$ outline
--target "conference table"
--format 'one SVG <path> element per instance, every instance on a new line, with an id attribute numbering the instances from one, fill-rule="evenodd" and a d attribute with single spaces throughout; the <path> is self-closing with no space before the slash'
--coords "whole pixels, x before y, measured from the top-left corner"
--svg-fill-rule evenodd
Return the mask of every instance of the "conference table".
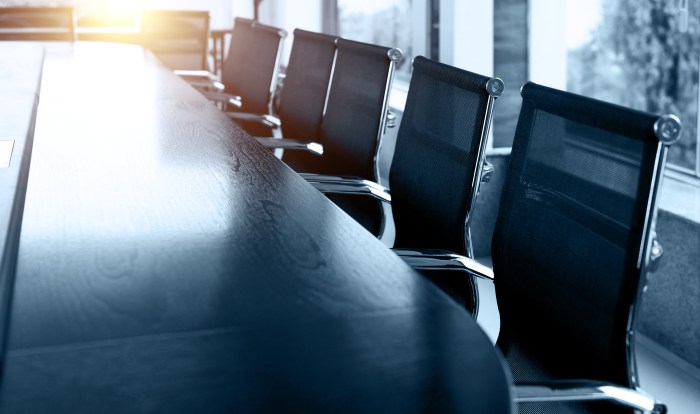
<path id="1" fill-rule="evenodd" d="M 511 412 L 511 380 L 500 355 L 473 318 L 267 150 L 262 147 L 212 104 L 138 45 L 93 42 L 0 42 L 0 72 L 16 78 L 1 85 L 3 115 L 19 111 L 24 117 L 13 115 L 20 133 L 0 122 L 0 142 L 10 133 L 16 143 L 7 166 L 0 165 L 0 188 L 13 205 L 0 204 L 4 245 L 0 286 L 4 345 L 0 381 L 0 411 L 4 413 L 256 412 L 415 413 L 461 412 L 498 414 Z M 22 80 L 29 86 L 12 94 Z"/>

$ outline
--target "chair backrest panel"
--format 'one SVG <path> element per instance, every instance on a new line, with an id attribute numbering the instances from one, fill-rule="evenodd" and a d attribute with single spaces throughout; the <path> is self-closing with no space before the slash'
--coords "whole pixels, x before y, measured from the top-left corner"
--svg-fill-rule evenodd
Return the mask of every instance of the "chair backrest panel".
<path id="1" fill-rule="evenodd" d="M 54 40 L 71 41 L 75 40 L 75 16 L 73 7 L 0 7 L 0 40 Z"/>
<path id="2" fill-rule="evenodd" d="M 321 125 L 320 140 L 324 147 L 323 173 L 350 175 L 377 180 L 375 169 L 381 127 L 385 116 L 388 90 L 393 74 L 393 62 L 389 56 L 390 48 L 338 38 L 336 57 L 324 118 Z"/>
<path id="3" fill-rule="evenodd" d="M 335 42 L 338 37 L 296 29 L 294 33 L 294 41 L 291 51 L 283 88 L 281 92 L 277 112 L 281 120 L 283 136 L 287 138 L 312 140 L 316 141 L 318 137 L 336 49 Z"/>
<path id="4" fill-rule="evenodd" d="M 252 38 L 252 30 L 254 20 L 237 17 L 234 20 L 229 49 L 224 62 L 221 76 L 221 80 L 229 93 L 240 95 L 237 86 L 241 78 L 241 72 L 246 63 L 247 54 L 250 50 L 249 44 Z"/>
<path id="5" fill-rule="evenodd" d="M 254 22 L 246 38 L 247 42 L 241 45 L 246 49 L 243 53 L 243 60 L 235 62 L 231 65 L 227 63 L 224 67 L 224 72 L 229 72 L 229 68 L 233 65 L 238 65 L 234 72 L 235 77 L 230 74 L 221 77 L 227 92 L 242 96 L 242 107 L 239 111 L 253 113 L 269 113 L 272 94 L 274 90 L 283 41 L 286 36 L 286 32 L 279 28 L 264 25 Z M 236 37 L 235 42 L 240 41 Z"/>
<path id="6" fill-rule="evenodd" d="M 517 382 L 519 373 L 517 355 L 525 355 L 538 361 L 542 368 L 556 378 L 578 378 L 601 379 L 632 387 L 626 339 L 633 304 L 644 281 L 638 262 L 648 214 L 647 208 L 652 191 L 657 156 L 660 146 L 653 129 L 658 116 L 529 83 L 522 88 L 523 101 L 492 245 L 497 297 L 501 316 L 501 333 L 497 342 L 513 367 Z"/>
<path id="7" fill-rule="evenodd" d="M 389 178 L 392 197 L 392 209 L 396 230 L 395 247 L 434 248 L 450 250 L 456 253 L 465 254 L 465 227 L 467 216 L 471 208 L 473 182 L 489 98 L 486 85 L 490 78 L 419 57 L 414 58 L 413 72 L 404 113 L 398 134 Z"/>
<path id="8" fill-rule="evenodd" d="M 282 123 L 282 135 L 286 138 L 320 142 L 320 129 L 335 56 L 337 36 L 333 36 L 296 29 L 294 33 L 294 40 L 288 64 L 283 88 L 280 93 L 279 104 L 277 108 L 277 113 Z M 314 154 L 303 151 L 285 151 L 282 160 L 298 172 L 317 172 L 322 169 L 323 159 Z"/>

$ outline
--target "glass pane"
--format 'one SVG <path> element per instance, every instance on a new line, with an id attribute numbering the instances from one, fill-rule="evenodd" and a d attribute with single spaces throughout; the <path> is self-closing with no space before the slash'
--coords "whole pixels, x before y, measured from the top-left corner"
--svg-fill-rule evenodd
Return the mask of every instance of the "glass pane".
<path id="1" fill-rule="evenodd" d="M 638 109 L 658 113 L 674 113 L 681 118 L 684 128 L 682 139 L 670 149 L 669 162 L 696 172 L 697 166 L 698 83 L 700 60 L 700 5 L 698 1 L 676 0 L 567 0 L 567 90 Z"/>
<path id="2" fill-rule="evenodd" d="M 411 6 L 413 0 L 338 0 L 338 25 L 339 35 L 347 39 L 359 41 L 390 47 L 398 47 L 403 51 L 403 57 L 397 66 L 395 77 L 399 79 L 409 81 L 411 64 L 414 54 L 411 43 L 412 35 Z"/>

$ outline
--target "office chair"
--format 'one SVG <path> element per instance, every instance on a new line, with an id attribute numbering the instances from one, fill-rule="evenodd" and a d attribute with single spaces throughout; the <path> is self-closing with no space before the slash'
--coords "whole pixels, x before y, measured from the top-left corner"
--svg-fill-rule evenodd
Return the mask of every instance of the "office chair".
<path id="1" fill-rule="evenodd" d="M 206 70 L 209 66 L 208 62 L 210 19 L 209 11 L 159 10 L 145 10 L 142 14 L 140 33 L 141 44 L 154 53 L 165 66 L 175 70 Z"/>
<path id="2" fill-rule="evenodd" d="M 475 275 L 494 278 L 501 325 L 497 344 L 509 363 L 517 385 L 516 396 L 521 412 L 587 413 L 591 412 L 626 413 L 641 411 L 661 413 L 667 409 L 640 389 L 634 350 L 635 318 L 644 292 L 647 272 L 662 252 L 655 235 L 656 201 L 663 175 L 668 147 L 680 138 L 681 122 L 673 115 L 657 116 L 527 82 L 521 90 L 523 101 L 500 205 L 492 246 L 493 270 L 486 268 L 473 269 Z M 467 268 L 474 262 L 463 261 Z"/>
<path id="3" fill-rule="evenodd" d="M 231 44 L 220 81 L 213 73 L 202 71 L 174 71 L 200 90 L 204 96 L 216 103 L 227 113 L 239 112 L 272 115 L 272 102 L 277 82 L 277 76 L 283 43 L 286 33 L 283 29 L 265 25 L 248 19 L 236 18 L 231 38 Z M 262 130 L 263 135 L 274 124 L 269 121 Z M 259 131 L 251 130 L 252 135 Z"/>
<path id="4" fill-rule="evenodd" d="M 354 194 L 369 194 L 380 200 L 390 201 L 396 229 L 394 248 L 399 255 L 436 254 L 473 257 L 469 224 L 481 182 L 487 181 L 492 167 L 487 167 L 484 158 L 495 99 L 502 93 L 504 86 L 502 81 L 466 71 L 419 56 L 414 59 L 412 76 L 404 113 L 398 133 L 389 178 L 390 192 L 375 183 L 343 177 L 330 177 L 312 178 L 314 186 L 323 192 L 340 192 Z M 478 311 L 478 299 L 474 280 L 467 274 L 453 274 L 454 266 L 424 267 L 420 269 L 439 286 L 474 314 Z"/>
<path id="5" fill-rule="evenodd" d="M 227 66 L 220 76 L 209 70 L 176 70 L 173 72 L 189 83 L 189 84 L 203 93 L 212 92 L 223 92 L 226 88 L 223 82 L 223 77 L 226 76 L 226 82 L 230 84 L 240 77 L 238 70 L 245 57 L 250 39 L 252 28 L 254 21 L 249 19 L 239 18 L 235 18 L 233 28 L 231 32 L 231 38 L 229 50 L 226 56 L 226 60 Z M 231 94 L 229 98 L 233 105 L 240 106 L 240 96 Z M 217 95 L 218 102 L 226 101 L 224 98 Z"/>
<path id="6" fill-rule="evenodd" d="M 287 35 L 286 30 L 254 22 L 250 34 L 250 44 L 247 45 L 245 59 L 241 62 L 237 62 L 239 68 L 235 69 L 239 73 L 234 80 L 230 72 L 224 69 L 228 74 L 221 75 L 226 91 L 230 91 L 241 98 L 241 106 L 232 106 L 226 113 L 235 120 L 237 112 L 273 115 L 273 98 L 275 94 L 283 43 Z M 266 134 L 274 124 L 261 127 L 259 123 L 246 123 L 245 119 L 241 119 L 239 125 L 243 126 L 251 135 Z"/>
<path id="7" fill-rule="evenodd" d="M 0 40 L 28 40 L 43 41 L 48 40 L 71 41 L 76 40 L 74 8 L 70 7 L 0 7 Z"/>
<path id="8" fill-rule="evenodd" d="M 288 148 L 303 148 L 313 152 L 314 147 L 296 140 L 300 138 L 313 141 L 319 141 L 320 127 L 329 86 L 336 48 L 335 43 L 337 36 L 329 35 L 296 29 L 282 88 L 278 90 L 278 95 L 274 106 L 276 116 L 240 113 L 229 114 L 232 118 L 239 122 L 243 121 L 247 122 L 272 123 L 275 127 L 269 135 L 288 138 L 282 141 L 278 140 L 270 144 Z M 289 151 L 284 153 L 282 159 L 291 166 L 314 162 L 315 155 L 302 151 Z M 261 137 L 261 143 L 266 140 Z"/>
<path id="9" fill-rule="evenodd" d="M 224 67 L 221 74 L 220 83 L 215 85 L 217 90 L 228 92 L 236 88 L 236 85 L 242 82 L 242 71 L 246 60 L 251 50 L 250 45 L 253 39 L 252 28 L 256 21 L 238 17 L 234 19 L 234 24 L 231 35 L 229 49 L 224 62 Z M 234 102 L 230 102 L 236 106 L 240 106 Z M 236 98 L 241 99 L 238 95 Z M 215 78 L 215 75 L 211 75 Z"/>
<path id="10" fill-rule="evenodd" d="M 312 149 L 318 148 L 322 155 L 318 157 L 307 157 L 302 160 L 286 154 L 283 157 L 296 172 L 329 175 L 345 175 L 361 177 L 368 180 L 377 181 L 379 177 L 377 159 L 385 126 L 388 104 L 388 96 L 393 78 L 395 64 L 402 58 L 400 49 L 386 47 L 339 38 L 336 43 L 336 54 L 330 86 L 320 127 L 319 140 Z M 379 208 L 373 200 L 358 200 L 354 197 L 340 194 L 328 197 L 369 229 L 375 230 Z M 281 145 L 285 145 L 284 140 L 261 140 L 263 144 L 271 148 Z M 303 145 L 310 144 L 300 137 Z M 309 178 L 318 176 L 304 176 Z"/>

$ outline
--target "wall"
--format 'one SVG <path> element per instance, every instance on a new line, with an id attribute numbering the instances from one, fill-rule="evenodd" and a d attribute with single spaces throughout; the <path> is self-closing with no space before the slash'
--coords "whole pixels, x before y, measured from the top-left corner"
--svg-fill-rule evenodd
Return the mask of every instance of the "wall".
<path id="1" fill-rule="evenodd" d="M 292 1 L 280 0 L 266 0 L 261 3 L 260 10 L 259 20 L 263 23 L 271 25 L 285 29 L 288 33 L 283 50 L 282 64 L 285 65 L 288 61 L 293 39 L 293 31 L 297 28 L 318 32 L 322 32 L 322 0 L 296 0 Z"/>
<path id="2" fill-rule="evenodd" d="M 504 182 L 509 159 L 509 155 L 488 155 L 486 159 L 494 165 L 494 172 L 490 181 L 481 185 L 470 228 L 474 247 L 474 251 L 475 257 L 490 257 L 491 253 L 491 239 L 495 225 L 500 201 L 501 190 Z"/>

